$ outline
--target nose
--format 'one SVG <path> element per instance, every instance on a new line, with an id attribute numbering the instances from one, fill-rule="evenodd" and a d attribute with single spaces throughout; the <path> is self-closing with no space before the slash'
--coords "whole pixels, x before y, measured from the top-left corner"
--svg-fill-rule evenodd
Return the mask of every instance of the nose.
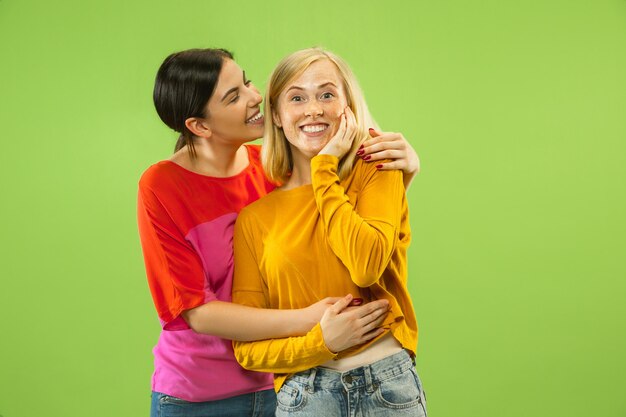
<path id="1" fill-rule="evenodd" d="M 324 111 L 320 104 L 315 100 L 311 100 L 307 105 L 304 112 L 305 116 L 310 117 L 318 117 L 323 115 Z"/>
<path id="2" fill-rule="evenodd" d="M 262 97 L 259 92 L 257 88 L 252 84 L 250 84 L 249 91 L 250 92 L 249 107 L 255 107 L 259 105 L 262 101 Z"/>

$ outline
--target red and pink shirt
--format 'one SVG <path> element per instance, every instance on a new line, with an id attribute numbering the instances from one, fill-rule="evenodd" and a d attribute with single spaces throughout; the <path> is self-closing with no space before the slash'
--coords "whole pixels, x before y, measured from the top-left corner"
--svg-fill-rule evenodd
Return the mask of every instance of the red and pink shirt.
<path id="1" fill-rule="evenodd" d="M 231 301 L 233 269 L 233 230 L 236 218 L 241 209 L 275 188 L 265 177 L 260 161 L 260 146 L 246 146 L 250 163 L 246 169 L 234 177 L 220 178 L 204 176 L 185 169 L 171 161 L 162 161 L 148 168 L 140 179 L 138 201 L 138 224 L 148 280 L 154 303 L 163 328 L 158 342 L 154 349 L 155 369 L 152 380 L 152 390 L 190 401 L 211 401 L 266 389 L 273 388 L 273 377 L 269 374 L 247 371 L 240 367 L 234 356 L 231 341 L 208 335 L 199 334 L 190 329 L 182 317 L 181 312 L 214 300 Z"/>

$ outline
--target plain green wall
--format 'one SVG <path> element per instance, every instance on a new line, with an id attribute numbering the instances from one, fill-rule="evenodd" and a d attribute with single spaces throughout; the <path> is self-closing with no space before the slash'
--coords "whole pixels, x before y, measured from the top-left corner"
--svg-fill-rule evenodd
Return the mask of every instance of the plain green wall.
<path id="1" fill-rule="evenodd" d="M 359 77 L 374 115 L 384 129 L 403 132 L 422 156 L 423 171 L 409 190 L 414 241 L 410 253 L 410 285 L 420 326 L 418 367 L 426 386 L 431 417 L 626 416 L 626 227 L 626 0 L 410 1 L 296 1 L 234 2 L 204 0 L 138 1 L 0 0 L 0 106 L 2 218 L 0 280 L 0 415 L 7 417 L 148 416 L 153 347 L 159 330 L 145 278 L 135 222 L 136 184 L 141 173 L 152 163 L 168 157 L 176 136 L 160 123 L 150 99 L 156 69 L 167 54 L 184 48 L 217 46 L 231 49 L 252 80 L 262 87 L 274 64 L 285 54 L 307 46 L 322 45 L 345 57 Z"/>

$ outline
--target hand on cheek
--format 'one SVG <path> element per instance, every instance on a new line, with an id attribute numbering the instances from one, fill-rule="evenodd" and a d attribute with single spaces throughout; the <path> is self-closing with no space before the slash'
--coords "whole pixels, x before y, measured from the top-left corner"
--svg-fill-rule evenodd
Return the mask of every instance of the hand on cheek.
<path id="1" fill-rule="evenodd" d="M 338 130 L 335 134 L 318 154 L 327 154 L 336 156 L 340 159 L 350 150 L 356 131 L 356 120 L 350 108 L 346 107 L 343 112 L 339 117 L 340 122 Z"/>

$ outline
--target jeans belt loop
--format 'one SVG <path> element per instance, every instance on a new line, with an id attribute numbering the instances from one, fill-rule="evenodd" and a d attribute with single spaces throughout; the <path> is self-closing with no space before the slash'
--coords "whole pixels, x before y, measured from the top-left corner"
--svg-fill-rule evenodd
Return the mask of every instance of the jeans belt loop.
<path id="1" fill-rule="evenodd" d="M 372 374 L 371 365 L 370 367 L 369 365 L 364 367 L 364 374 L 366 387 L 366 391 L 370 393 L 374 392 L 375 391 L 377 387 L 375 383 L 374 382 L 374 378 Z"/>
<path id="2" fill-rule="evenodd" d="M 310 372 L 309 377 L 307 383 L 307 392 L 312 393 L 310 394 L 314 393 L 315 389 L 315 383 L 314 383 L 317 371 L 317 367 L 316 369 L 315 367 L 310 369 Z"/>

